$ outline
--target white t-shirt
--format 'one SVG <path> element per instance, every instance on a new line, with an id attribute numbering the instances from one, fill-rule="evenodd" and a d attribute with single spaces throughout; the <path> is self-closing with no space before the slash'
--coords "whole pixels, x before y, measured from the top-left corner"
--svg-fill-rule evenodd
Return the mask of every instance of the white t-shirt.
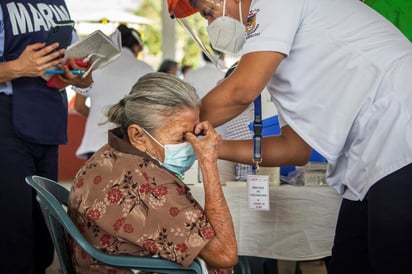
<path id="1" fill-rule="evenodd" d="M 120 57 L 110 64 L 101 69 L 97 70 L 93 72 L 94 85 L 89 91 L 87 95 L 90 99 L 90 108 L 89 115 L 87 119 L 84 133 L 81 144 L 77 150 L 76 155 L 81 158 L 85 158 L 87 153 L 94 152 L 108 142 L 108 130 L 115 126 L 110 123 L 105 123 L 107 119 L 105 114 L 110 106 L 115 104 L 130 92 L 132 86 L 144 75 L 148 73 L 153 72 L 153 68 L 144 62 L 136 59 L 130 49 L 123 47 Z"/>
<path id="2" fill-rule="evenodd" d="M 206 61 L 205 65 L 198 68 L 190 71 L 185 74 L 184 80 L 190 84 L 194 87 L 199 97 L 202 98 L 212 89 L 215 87 L 220 80 L 224 79 L 225 73 L 217 68 L 213 63 L 207 62 Z M 224 124 L 216 128 L 216 130 L 225 140 L 226 136 L 226 127 Z"/>
<path id="3" fill-rule="evenodd" d="M 371 186 L 378 180 L 412 162 L 412 45 L 402 33 L 380 15 L 358 0 L 253 0 L 250 10 L 247 29 L 247 40 L 244 47 L 244 54 L 259 51 L 274 51 L 284 53 L 286 56 L 268 84 L 268 90 L 273 98 L 279 114 L 281 126 L 288 124 L 310 145 L 328 160 L 327 182 L 346 198 L 353 200 L 362 200 Z"/>
<path id="4" fill-rule="evenodd" d="M 209 91 L 215 87 L 218 81 L 224 79 L 225 73 L 216 68 L 216 67 L 213 63 L 207 62 L 205 65 L 199 68 L 188 72 L 185 76 L 184 80 L 192 85 L 196 90 L 200 98 L 203 98 Z M 253 121 L 253 103 L 246 110 L 233 119 L 216 128 L 216 131 L 221 135 L 223 139 L 233 140 L 250 139 L 253 137 L 253 132 L 249 130 L 248 126 L 249 122 Z M 247 174 L 251 171 L 251 166 L 243 164 L 219 160 L 218 163 L 220 178 L 222 182 L 238 180 L 236 181 L 245 181 Z"/>

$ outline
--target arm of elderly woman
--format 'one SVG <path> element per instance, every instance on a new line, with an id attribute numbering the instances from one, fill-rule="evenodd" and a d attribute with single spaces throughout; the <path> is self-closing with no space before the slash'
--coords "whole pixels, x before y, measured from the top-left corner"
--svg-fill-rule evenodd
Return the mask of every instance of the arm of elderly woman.
<path id="1" fill-rule="evenodd" d="M 217 166 L 217 159 L 219 146 L 222 141 L 220 135 L 215 132 L 212 126 L 209 122 L 201 122 L 196 127 L 194 133 L 197 134 L 204 133 L 204 138 L 198 139 L 193 133 L 186 133 L 185 137 L 187 141 L 191 143 L 196 153 L 203 176 L 203 182 L 205 193 L 205 205 L 204 209 L 207 217 L 215 232 L 215 236 L 201 251 L 199 256 L 207 262 L 209 266 L 224 267 L 231 267 L 237 263 L 237 246 L 232 218 L 224 196 L 219 178 Z"/>

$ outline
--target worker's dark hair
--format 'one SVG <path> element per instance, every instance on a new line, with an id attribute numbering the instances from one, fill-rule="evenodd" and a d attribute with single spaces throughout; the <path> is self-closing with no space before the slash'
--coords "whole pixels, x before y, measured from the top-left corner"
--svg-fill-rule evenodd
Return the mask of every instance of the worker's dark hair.
<path id="1" fill-rule="evenodd" d="M 222 54 L 223 53 L 213 48 L 211 44 L 210 43 L 211 53 L 212 53 L 216 55 L 221 56 Z M 213 63 L 213 62 L 202 50 L 202 56 L 204 61 L 207 62 Z"/>
<path id="2" fill-rule="evenodd" d="M 136 30 L 132 28 L 127 27 L 125 24 L 120 24 L 117 28 L 120 32 L 121 34 L 122 46 L 130 49 L 137 44 L 143 47 L 143 42 L 142 42 L 140 33 Z"/>
<path id="3" fill-rule="evenodd" d="M 171 69 L 176 68 L 178 67 L 178 63 L 176 61 L 169 59 L 165 59 L 161 64 L 159 67 L 158 72 L 160 72 L 169 73 Z"/>
<path id="4" fill-rule="evenodd" d="M 224 78 L 226 78 L 234 71 L 238 64 L 238 62 L 235 62 L 226 72 Z"/>

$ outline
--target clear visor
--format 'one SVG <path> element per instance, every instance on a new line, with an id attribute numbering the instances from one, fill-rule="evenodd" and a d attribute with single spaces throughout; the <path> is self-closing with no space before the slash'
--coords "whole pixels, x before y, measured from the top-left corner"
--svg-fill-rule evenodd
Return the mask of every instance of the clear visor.
<path id="1" fill-rule="evenodd" d="M 226 70 L 227 68 L 224 62 L 220 61 L 222 58 L 223 54 L 222 52 L 222 55 L 218 55 L 214 54 L 214 50 L 211 48 L 210 43 L 204 43 L 197 34 L 195 30 L 191 27 L 187 19 L 185 18 L 176 18 L 177 21 L 182 27 L 190 36 L 197 44 L 204 53 L 215 65 L 218 69 L 222 70 Z"/>

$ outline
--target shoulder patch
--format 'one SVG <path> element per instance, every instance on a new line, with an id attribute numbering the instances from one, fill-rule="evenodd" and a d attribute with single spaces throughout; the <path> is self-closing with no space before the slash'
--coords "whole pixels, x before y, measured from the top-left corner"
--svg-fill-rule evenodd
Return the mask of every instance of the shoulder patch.
<path id="1" fill-rule="evenodd" d="M 259 26 L 256 21 L 257 16 L 260 10 L 258 10 L 254 9 L 256 10 L 251 10 L 249 13 L 246 24 L 246 33 L 249 37 L 249 35 L 255 33 Z"/>

